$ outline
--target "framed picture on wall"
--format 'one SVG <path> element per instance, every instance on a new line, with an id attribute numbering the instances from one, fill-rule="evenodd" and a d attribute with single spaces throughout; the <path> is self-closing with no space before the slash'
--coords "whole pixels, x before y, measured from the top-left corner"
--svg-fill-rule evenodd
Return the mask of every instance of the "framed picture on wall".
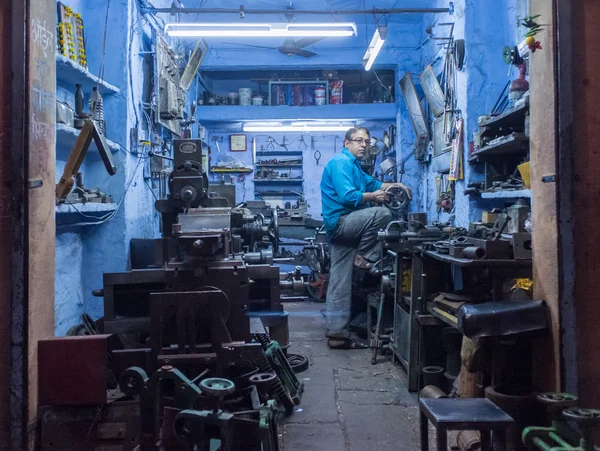
<path id="1" fill-rule="evenodd" d="M 230 151 L 235 152 L 241 152 L 247 150 L 247 136 L 244 134 L 230 134 Z"/>

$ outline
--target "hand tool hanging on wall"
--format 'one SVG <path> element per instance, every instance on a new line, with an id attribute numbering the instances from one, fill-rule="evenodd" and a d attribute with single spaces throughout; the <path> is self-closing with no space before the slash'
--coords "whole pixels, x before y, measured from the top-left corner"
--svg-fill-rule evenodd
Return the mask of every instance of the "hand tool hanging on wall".
<path id="1" fill-rule="evenodd" d="M 308 147 L 304 139 L 304 136 L 301 136 L 299 141 L 298 148 L 300 150 L 304 150 L 308 148 Z"/>
<path id="2" fill-rule="evenodd" d="M 315 143 L 316 139 L 313 137 L 311 137 L 311 150 L 315 159 L 316 163 L 316 165 L 319 165 L 319 161 L 321 157 L 322 156 L 320 151 L 319 150 L 315 150 Z"/>
<path id="3" fill-rule="evenodd" d="M 222 142 L 222 138 L 215 136 L 213 136 L 212 139 L 214 141 L 217 148 L 217 150 L 219 153 L 221 152 L 219 144 L 219 142 Z"/>

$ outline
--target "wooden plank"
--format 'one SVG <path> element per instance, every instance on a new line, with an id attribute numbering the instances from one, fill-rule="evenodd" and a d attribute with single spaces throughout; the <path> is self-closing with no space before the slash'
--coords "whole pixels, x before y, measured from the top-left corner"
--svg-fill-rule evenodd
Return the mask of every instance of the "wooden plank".
<path id="1" fill-rule="evenodd" d="M 29 136 L 29 149 L 25 150 L 28 154 L 30 180 L 43 180 L 43 186 L 29 190 L 28 210 L 29 230 L 28 235 L 29 247 L 28 308 L 27 329 L 28 333 L 27 416 L 27 425 L 35 424 L 38 404 L 38 389 L 37 344 L 40 339 L 54 335 L 55 235 L 55 192 L 56 78 L 55 42 L 56 36 L 56 2 L 52 0 L 40 0 L 29 4 L 28 24 L 30 32 L 28 42 L 28 62 L 30 99 L 26 112 Z M 29 442 L 33 442 L 35 427 L 29 432 Z"/>
<path id="2" fill-rule="evenodd" d="M 553 342 L 553 350 L 545 343 L 540 343 L 534 354 L 536 358 L 536 374 L 534 378 L 544 390 L 560 390 L 560 357 L 559 278 L 558 239 L 556 183 L 542 183 L 542 177 L 557 173 L 556 150 L 556 100 L 555 96 L 556 76 L 555 66 L 556 60 L 556 51 L 553 37 L 555 33 L 553 3 L 545 0 L 531 0 L 531 15 L 540 14 L 546 27 L 543 33 L 544 51 L 532 53 L 530 60 L 530 78 L 535 81 L 530 88 L 530 139 L 532 210 L 532 220 L 535 226 L 532 236 L 532 245 L 535 250 L 533 266 L 534 299 L 544 299 L 547 303 L 551 318 Z"/>

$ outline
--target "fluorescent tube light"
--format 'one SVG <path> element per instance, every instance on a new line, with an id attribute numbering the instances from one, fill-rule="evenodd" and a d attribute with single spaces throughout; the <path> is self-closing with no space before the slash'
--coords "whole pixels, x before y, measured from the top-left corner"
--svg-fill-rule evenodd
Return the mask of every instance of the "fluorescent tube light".
<path id="1" fill-rule="evenodd" d="M 387 25 L 377 27 L 372 39 L 364 56 L 363 57 L 362 62 L 366 71 L 370 70 L 375 60 L 385 41 L 387 34 Z"/>
<path id="2" fill-rule="evenodd" d="M 256 23 L 170 23 L 165 25 L 164 31 L 170 36 L 185 37 L 330 37 L 357 36 L 357 29 L 355 23 L 302 23 L 288 24 L 282 23 L 278 24 Z"/>
<path id="3" fill-rule="evenodd" d="M 337 132 L 346 131 L 354 126 L 353 124 L 329 123 L 293 123 L 289 125 L 268 123 L 243 123 L 243 132 L 295 132 L 299 133 L 318 132 Z"/>

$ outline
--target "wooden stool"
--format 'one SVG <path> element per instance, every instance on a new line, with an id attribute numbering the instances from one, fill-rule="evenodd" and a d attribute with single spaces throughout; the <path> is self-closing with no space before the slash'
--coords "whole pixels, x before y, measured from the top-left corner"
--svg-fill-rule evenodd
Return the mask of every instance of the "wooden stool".
<path id="1" fill-rule="evenodd" d="M 511 417 L 489 400 L 485 398 L 457 399 L 439 399 L 419 398 L 420 412 L 420 435 L 421 451 L 429 451 L 428 419 L 436 429 L 437 451 L 447 451 L 448 447 L 447 440 L 447 430 L 477 430 L 481 432 L 481 451 L 492 451 L 491 431 L 497 431 L 502 433 L 501 437 L 508 441 L 510 437 L 507 431 L 514 425 L 514 421 Z"/>

